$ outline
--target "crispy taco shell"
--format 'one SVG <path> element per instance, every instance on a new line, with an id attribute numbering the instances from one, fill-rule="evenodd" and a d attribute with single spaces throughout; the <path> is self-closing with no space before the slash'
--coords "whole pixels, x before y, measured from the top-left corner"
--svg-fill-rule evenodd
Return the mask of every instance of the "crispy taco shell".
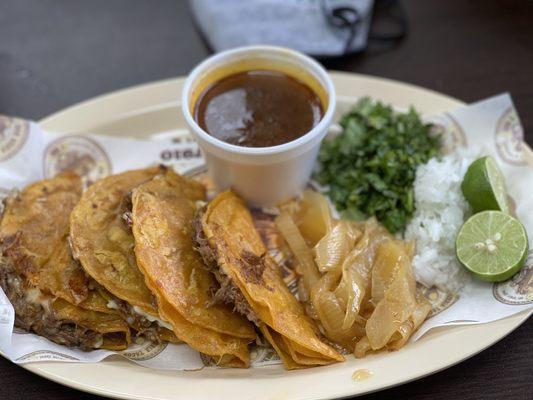
<path id="1" fill-rule="evenodd" d="M 48 291 L 74 304 L 78 304 L 87 298 L 89 291 L 88 287 L 89 279 L 77 262 L 71 256 L 67 240 L 69 232 L 69 214 L 79 200 L 82 192 L 81 180 L 75 175 L 70 173 L 63 173 L 51 179 L 39 181 L 28 186 L 20 193 L 7 199 L 1 225 L 1 234 L 5 251 L 14 262 L 13 267 L 27 279 L 31 285 Z"/>
<path id="2" fill-rule="evenodd" d="M 101 348 L 112 350 L 121 350 L 126 349 L 130 342 L 130 330 L 127 324 L 115 314 L 104 312 L 91 311 L 71 304 L 61 299 L 57 299 L 53 301 L 52 306 L 58 318 L 60 319 L 73 321 L 77 325 L 101 334 L 102 338 Z"/>
<path id="3" fill-rule="evenodd" d="M 192 223 L 195 212 L 195 201 L 205 200 L 205 188 L 201 185 L 169 170 L 133 190 L 132 199 L 132 228 L 135 239 L 135 252 L 138 265 L 145 277 L 146 284 L 155 295 L 162 317 L 171 323 L 177 336 L 192 347 L 213 358 L 218 365 L 247 367 L 249 364 L 248 343 L 255 339 L 256 335 L 252 326 L 246 319 L 223 304 L 212 304 L 212 290 L 218 285 L 212 274 L 208 272 L 200 255 L 193 249 L 193 234 Z"/>
<path id="4" fill-rule="evenodd" d="M 150 339 L 168 340 L 178 342 L 166 327 L 153 303 L 153 298 L 137 265 L 134 252 L 134 239 L 130 228 L 124 218 L 124 213 L 130 209 L 131 190 L 165 170 L 164 166 L 130 171 L 108 177 L 96 182 L 87 189 L 72 212 L 70 219 L 71 246 L 75 257 L 80 261 L 83 268 L 92 278 L 119 300 L 108 303 L 123 313 L 132 327 L 141 333 L 155 327 L 157 332 L 150 332 Z"/>
<path id="5" fill-rule="evenodd" d="M 0 266 L 0 285 L 13 306 L 15 311 L 15 327 L 34 332 L 56 343 L 85 350 L 89 350 L 102 348 L 110 350 L 124 350 L 130 343 L 130 330 L 128 326 L 118 315 L 87 310 L 46 293 L 31 285 L 20 275 L 16 273 L 9 261 L 5 258 Z"/>
<path id="6" fill-rule="evenodd" d="M 17 326 L 28 330 L 32 330 L 56 342 L 86 349 L 94 348 L 125 349 L 130 341 L 130 331 L 128 326 L 116 312 L 105 310 L 105 300 L 78 263 L 73 259 L 68 245 L 69 219 L 70 212 L 81 196 L 81 181 L 75 174 L 63 173 L 54 178 L 40 181 L 28 186 L 20 193 L 7 199 L 0 228 L 0 240 L 2 252 L 2 262 L 0 266 L 0 278 L 3 288 L 15 307 Z"/>
<path id="7" fill-rule="evenodd" d="M 286 286 L 279 272 L 278 266 L 268 254 L 267 250 L 254 226 L 251 214 L 240 198 L 230 191 L 226 191 L 213 199 L 201 215 L 197 229 L 202 229 L 197 234 L 202 253 L 207 261 L 216 261 L 218 272 L 215 276 L 227 286 L 227 278 L 237 288 L 242 298 L 238 300 L 241 311 L 249 307 L 246 313 L 250 319 L 254 320 L 264 335 L 278 353 L 287 369 L 301 368 L 332 363 L 343 360 L 342 356 L 330 346 L 321 341 L 311 320 L 305 315 L 302 307 Z M 211 260 L 206 256 L 205 245 L 211 249 Z M 247 305 L 242 304 L 243 298 Z"/>

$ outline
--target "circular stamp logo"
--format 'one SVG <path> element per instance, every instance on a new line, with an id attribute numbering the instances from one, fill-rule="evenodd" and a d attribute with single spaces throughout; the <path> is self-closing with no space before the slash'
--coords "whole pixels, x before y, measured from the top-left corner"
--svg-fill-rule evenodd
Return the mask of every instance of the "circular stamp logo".
<path id="1" fill-rule="evenodd" d="M 158 343 L 145 340 L 144 342 L 131 346 L 126 350 L 120 352 L 120 354 L 129 359 L 136 361 L 145 361 L 153 358 L 157 356 L 168 346 L 168 342 L 164 342 Z"/>
<path id="2" fill-rule="evenodd" d="M 0 161 L 4 161 L 14 156 L 23 146 L 28 138 L 30 129 L 29 122 L 21 119 L 8 117 L 6 116 L 0 115 Z"/>
<path id="3" fill-rule="evenodd" d="M 441 135 L 443 142 L 443 152 L 446 154 L 451 152 L 460 147 L 467 147 L 467 139 L 463 129 L 451 114 L 445 113 L 437 116 L 433 116 L 427 119 L 427 122 L 432 124 L 431 133 L 433 135 Z"/>
<path id="4" fill-rule="evenodd" d="M 16 361 L 25 362 L 51 361 L 79 361 L 80 359 L 76 357 L 62 353 L 54 351 L 48 350 L 37 350 L 39 351 L 34 351 L 24 355 L 16 359 Z"/>
<path id="5" fill-rule="evenodd" d="M 528 259 L 522 268 L 514 277 L 507 281 L 499 283 L 495 283 L 493 286 L 493 295 L 499 302 L 510 305 L 524 305 L 533 303 L 533 250 L 529 255 Z"/>
<path id="6" fill-rule="evenodd" d="M 108 175 L 112 172 L 111 162 L 108 156 L 102 147 L 95 141 L 87 137 L 79 135 L 73 135 L 60 138 L 50 143 L 45 150 L 43 158 L 43 170 L 45 178 L 50 178 L 61 172 L 68 171 L 72 171 L 81 177 L 86 186 Z"/>
<path id="7" fill-rule="evenodd" d="M 523 129 L 518 116 L 514 108 L 510 106 L 498 120 L 495 131 L 495 146 L 500 157 L 506 162 L 510 164 L 519 166 L 526 165 L 526 162 L 524 158 L 524 144 L 523 140 L 524 134 Z"/>
<path id="8" fill-rule="evenodd" d="M 448 308 L 458 300 L 458 296 L 442 291 L 435 287 L 428 288 L 421 284 L 417 284 L 417 288 L 431 304 L 432 308 L 427 318 L 429 318 L 438 314 Z"/>
<path id="9" fill-rule="evenodd" d="M 253 366 L 275 364 L 280 364 L 280 359 L 273 347 L 268 344 L 260 345 L 254 343 L 250 345 L 250 361 Z M 216 360 L 207 355 L 200 353 L 201 360 L 205 366 L 216 366 L 217 364 Z"/>

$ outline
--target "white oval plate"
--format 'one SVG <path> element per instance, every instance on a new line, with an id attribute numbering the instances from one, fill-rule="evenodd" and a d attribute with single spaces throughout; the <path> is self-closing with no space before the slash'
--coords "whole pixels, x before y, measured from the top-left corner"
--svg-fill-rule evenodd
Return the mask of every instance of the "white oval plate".
<path id="1" fill-rule="evenodd" d="M 511 332 L 527 319 L 527 313 L 488 324 L 447 328 L 431 332 L 415 343 L 410 343 L 400 351 L 369 356 L 361 360 L 350 358 L 347 362 L 325 367 L 287 372 L 280 365 L 245 370 L 229 369 L 208 369 L 190 372 L 161 371 L 144 368 L 118 357 L 96 364 L 39 363 L 24 365 L 26 369 L 46 378 L 77 389 L 110 397 L 130 399 L 198 399 L 221 398 L 258 399 L 329 399 L 363 394 L 414 380 L 451 366 L 485 349 Z M 44 129 L 60 132 L 89 132 L 116 135 L 148 136 L 154 133 L 185 127 L 178 103 L 183 82 L 180 78 L 135 87 L 96 98 L 66 109 L 40 121 Z M 424 114 L 442 112 L 464 104 L 459 101 L 438 93 L 398 82 L 360 75 L 335 72 L 331 74 L 339 97 L 338 114 L 342 112 L 360 96 L 368 95 L 403 108 L 413 105 Z M 354 371 L 363 367 L 373 373 L 369 379 L 357 382 L 351 378 Z"/>

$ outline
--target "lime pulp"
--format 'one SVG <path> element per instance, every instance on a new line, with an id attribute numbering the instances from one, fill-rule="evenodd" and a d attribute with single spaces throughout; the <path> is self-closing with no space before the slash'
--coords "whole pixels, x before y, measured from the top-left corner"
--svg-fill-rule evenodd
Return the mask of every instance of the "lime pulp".
<path id="1" fill-rule="evenodd" d="M 456 251 L 458 259 L 464 267 L 481 280 L 493 282 L 500 282 L 508 279 L 518 272 L 525 262 L 528 249 L 528 238 L 524 227 L 518 220 L 503 212 L 488 210 L 474 215 L 467 220 L 460 230 L 456 240 Z"/>

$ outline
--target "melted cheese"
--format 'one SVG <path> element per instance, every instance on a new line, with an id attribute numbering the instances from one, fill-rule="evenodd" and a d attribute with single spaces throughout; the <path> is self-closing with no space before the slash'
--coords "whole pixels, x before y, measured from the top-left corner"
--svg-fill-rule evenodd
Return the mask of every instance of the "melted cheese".
<path id="1" fill-rule="evenodd" d="M 30 303 L 40 306 L 47 311 L 50 311 L 51 297 L 42 293 L 40 289 L 34 287 L 26 290 L 25 295 L 25 300 Z"/>
<path id="2" fill-rule="evenodd" d="M 132 311 L 139 316 L 146 319 L 151 322 L 156 322 L 159 326 L 167 329 L 172 330 L 172 326 L 168 323 L 152 315 L 145 312 L 140 308 L 136 306 L 133 306 Z M 120 310 L 119 304 L 113 300 L 109 300 L 107 304 L 107 308 L 113 309 Z M 129 324 L 133 323 L 132 317 L 127 317 L 127 321 Z"/>
<path id="3" fill-rule="evenodd" d="M 167 329 L 172 330 L 172 326 L 168 323 L 143 311 L 143 310 L 136 306 L 133 306 L 133 311 L 137 314 L 145 318 L 151 322 L 156 322 L 159 326 Z"/>
<path id="4" fill-rule="evenodd" d="M 113 300 L 109 300 L 107 304 L 107 308 L 111 309 L 120 310 L 120 308 L 118 304 Z"/>

